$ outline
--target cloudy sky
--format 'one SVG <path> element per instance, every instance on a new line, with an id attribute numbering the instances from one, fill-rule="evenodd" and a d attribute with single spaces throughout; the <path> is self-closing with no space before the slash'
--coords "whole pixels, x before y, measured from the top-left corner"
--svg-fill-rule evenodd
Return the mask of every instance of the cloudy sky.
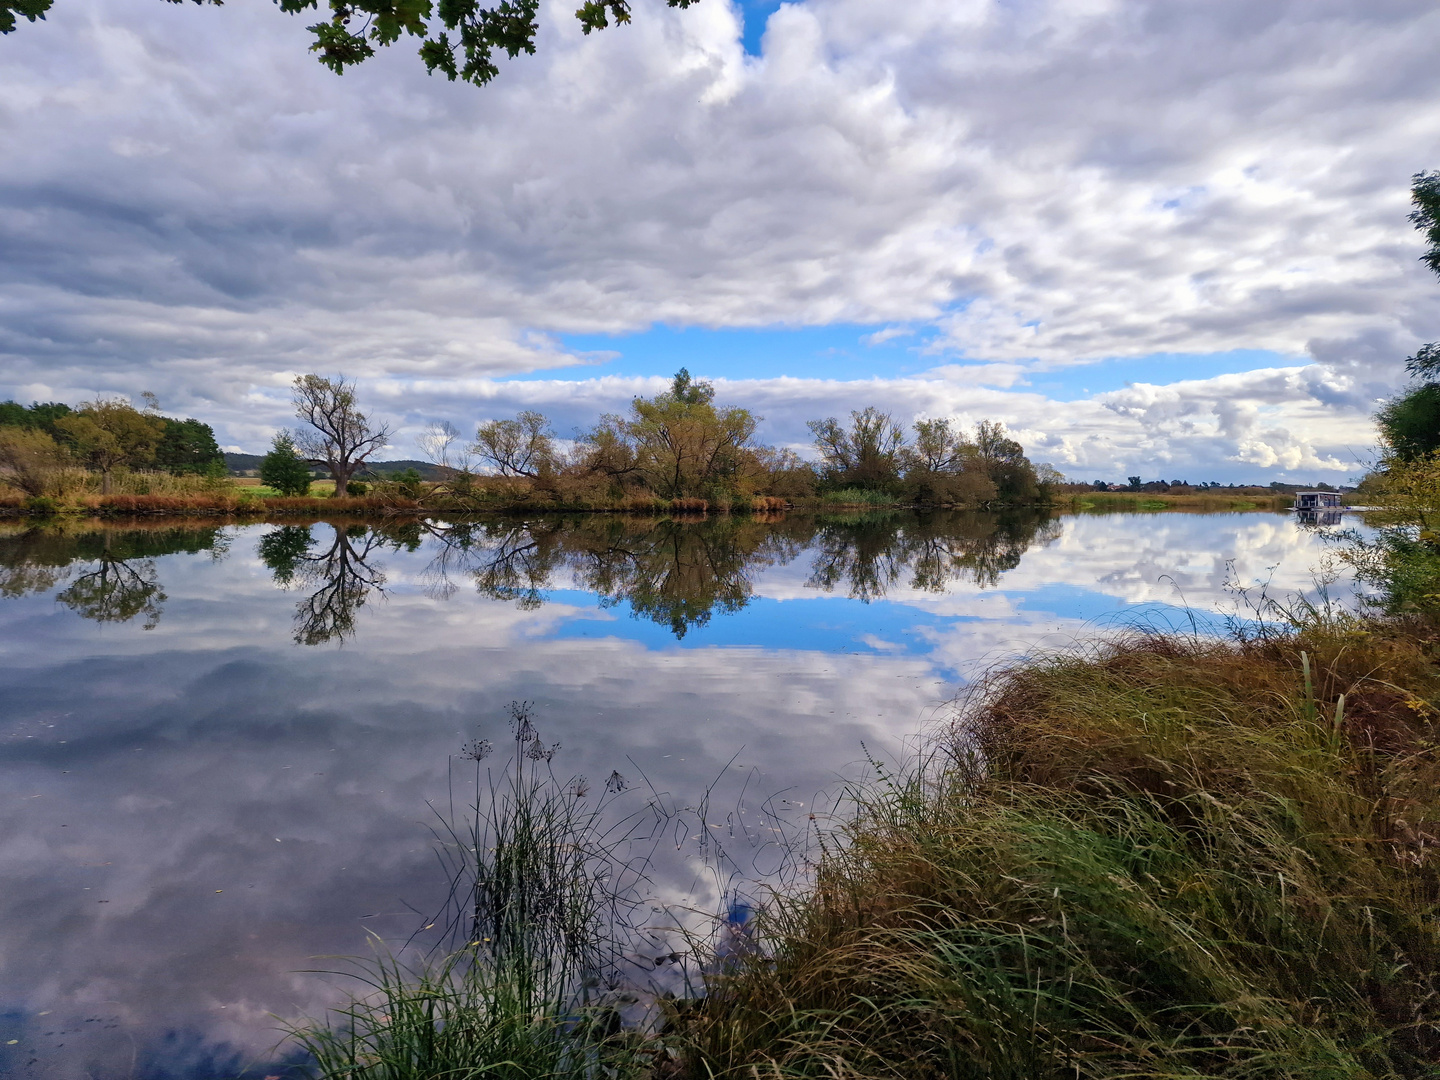
<path id="1" fill-rule="evenodd" d="M 564 432 L 655 388 L 682 363 L 764 416 L 767 440 L 802 445 L 805 420 L 875 403 L 904 416 L 998 417 L 1014 428 L 1034 457 L 1081 479 L 1340 480 L 1357 475 L 1374 437 L 1368 414 L 1403 382 L 1403 357 L 1440 334 L 1440 287 L 1417 262 L 1421 242 L 1406 220 L 1410 175 L 1440 165 L 1440 11 L 1431 0 L 812 0 L 789 4 L 704 0 L 685 13 L 640 0 L 631 26 L 582 37 L 569 0 L 545 6 L 538 55 L 503 64 L 500 80 L 484 90 L 427 76 L 408 43 L 339 78 L 309 56 L 305 23 L 260 0 L 202 8 L 141 0 L 57 0 L 49 18 L 0 39 L 0 398 L 70 400 L 153 389 L 166 411 L 207 419 L 228 447 L 258 452 L 289 418 L 286 385 L 300 371 L 355 376 L 367 403 L 398 426 L 393 456 L 408 456 L 427 422 L 446 418 L 461 428 L 529 406 L 545 410 Z"/>

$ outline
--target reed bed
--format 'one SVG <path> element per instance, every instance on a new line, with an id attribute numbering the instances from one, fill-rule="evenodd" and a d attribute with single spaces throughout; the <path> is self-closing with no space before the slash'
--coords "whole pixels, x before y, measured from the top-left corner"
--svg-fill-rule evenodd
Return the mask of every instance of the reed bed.
<path id="1" fill-rule="evenodd" d="M 711 984 L 708 1000 L 686 1017 L 689 1073 L 695 1077 L 968 1078 L 1412 1078 L 1440 1076 L 1440 863 L 1440 768 L 1435 749 L 1435 635 L 1421 627 L 1339 620 L 1235 642 L 1138 635 L 1078 654 L 1036 659 L 997 673 L 970 697 L 949 738 L 902 773 L 878 769 L 874 782 L 855 792 L 855 816 L 823 849 L 811 890 L 776 896 L 761 920 L 771 955 Z"/>

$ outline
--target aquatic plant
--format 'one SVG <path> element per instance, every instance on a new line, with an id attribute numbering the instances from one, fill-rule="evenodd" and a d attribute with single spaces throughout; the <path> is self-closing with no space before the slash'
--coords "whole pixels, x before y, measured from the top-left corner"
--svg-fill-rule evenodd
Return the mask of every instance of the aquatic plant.
<path id="1" fill-rule="evenodd" d="M 486 765 L 494 750 L 488 739 L 469 742 L 460 757 L 475 768 L 475 798 L 466 815 L 442 818 L 436 838 L 451 884 L 445 910 L 428 922 L 440 935 L 440 944 L 405 962 L 380 947 L 377 960 L 348 968 L 364 989 L 325 1019 L 293 1026 L 292 1036 L 313 1058 L 315 1074 L 325 1080 L 465 1080 L 573 1080 L 628 1076 L 646 1068 L 663 1049 L 623 1032 L 614 988 L 624 982 L 623 953 L 632 912 L 641 905 L 649 850 L 659 838 L 650 808 L 631 815 L 611 813 L 610 804 L 630 786 L 617 770 L 594 792 L 582 776 L 561 781 L 550 767 L 559 745 L 544 742 L 526 702 L 511 705 L 512 754 L 498 769 Z"/>

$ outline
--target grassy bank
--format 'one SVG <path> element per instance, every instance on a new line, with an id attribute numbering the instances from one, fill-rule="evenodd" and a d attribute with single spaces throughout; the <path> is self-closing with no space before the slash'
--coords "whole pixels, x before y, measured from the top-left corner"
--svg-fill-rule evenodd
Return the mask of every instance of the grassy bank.
<path id="1" fill-rule="evenodd" d="M 1135 512 L 1177 510 L 1200 512 L 1245 511 L 1253 510 L 1280 511 L 1291 509 L 1295 497 L 1287 494 L 1272 494 L 1228 493 L 1224 495 L 1196 494 L 1163 494 L 1115 492 L 1088 492 L 1057 497 L 1055 504 L 1058 508 L 1075 512 Z"/>
<path id="2" fill-rule="evenodd" d="M 773 956 L 717 983 L 687 1023 L 690 1074 L 697 1077 L 1009 1078 L 1112 1077 L 1432 1077 L 1440 1075 L 1440 863 L 1440 766 L 1434 745 L 1437 693 L 1434 633 L 1419 626 L 1342 621 L 1235 644 L 1144 636 L 1077 655 L 1028 662 L 998 674 L 971 700 L 952 735 L 921 769 L 885 776 L 859 794 L 856 818 L 825 847 L 812 890 L 770 903 L 765 928 Z"/>

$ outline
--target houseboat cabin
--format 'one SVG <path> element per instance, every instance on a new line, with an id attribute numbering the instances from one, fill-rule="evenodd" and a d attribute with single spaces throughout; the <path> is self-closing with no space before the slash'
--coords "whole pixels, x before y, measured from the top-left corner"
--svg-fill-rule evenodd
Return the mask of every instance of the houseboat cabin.
<path id="1" fill-rule="evenodd" d="M 1340 508 L 1340 496 L 1339 492 L 1315 491 L 1296 492 L 1294 509 L 1298 511 L 1314 511 Z"/>

